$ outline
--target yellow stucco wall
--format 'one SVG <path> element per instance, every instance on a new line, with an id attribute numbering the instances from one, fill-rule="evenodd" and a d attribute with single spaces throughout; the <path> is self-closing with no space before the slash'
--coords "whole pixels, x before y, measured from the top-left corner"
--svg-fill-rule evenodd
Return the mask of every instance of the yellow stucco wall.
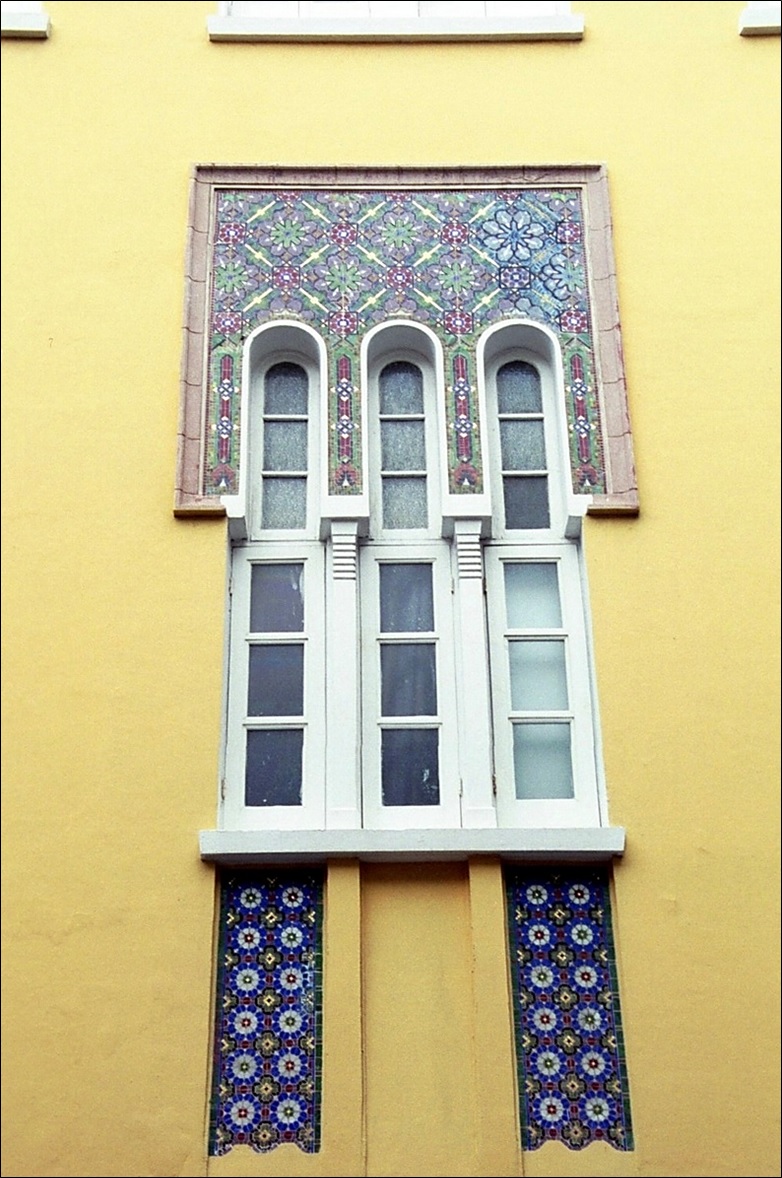
<path id="1" fill-rule="evenodd" d="M 778 866 L 776 656 L 778 645 L 778 38 L 739 38 L 739 3 L 576 3 L 588 30 L 581 44 L 210 45 L 204 28 L 212 3 L 50 3 L 50 40 L 3 42 L 4 841 L 4 1176 L 204 1175 L 215 873 L 197 859 L 197 830 L 214 825 L 222 676 L 225 525 L 172 518 L 188 176 L 194 162 L 428 165 L 606 161 L 613 209 L 619 292 L 642 507 L 638 520 L 589 520 L 585 531 L 611 820 L 628 828 L 628 852 L 615 873 L 615 913 L 636 1145 L 629 1155 L 594 1146 L 576 1155 L 554 1144 L 522 1158 L 517 1148 L 509 1032 L 494 1016 L 506 993 L 497 864 L 334 869 L 329 876 L 323 1153 L 308 1158 L 289 1146 L 261 1159 L 237 1152 L 209 1164 L 210 1174 L 769 1176 L 778 1172 L 778 912 L 769 878 Z"/>

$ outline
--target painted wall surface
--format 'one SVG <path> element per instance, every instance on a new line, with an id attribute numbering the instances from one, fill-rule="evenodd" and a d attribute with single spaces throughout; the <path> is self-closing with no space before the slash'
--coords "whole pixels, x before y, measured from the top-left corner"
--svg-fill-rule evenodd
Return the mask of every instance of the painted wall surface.
<path id="1" fill-rule="evenodd" d="M 6 1177 L 244 1174 L 768 1176 L 778 1174 L 778 912 L 769 877 L 778 867 L 777 751 L 779 306 L 779 38 L 739 38 L 739 3 L 583 3 L 585 40 L 554 44 L 222 45 L 207 41 L 208 3 L 50 3 L 50 40 L 3 42 L 4 841 L 4 1163 Z M 642 508 L 638 519 L 588 520 L 585 533 L 611 821 L 628 829 L 628 851 L 615 870 L 615 913 L 636 1149 L 518 1152 L 498 864 L 332 869 L 327 894 L 324 1146 L 314 1157 L 287 1146 L 263 1157 L 234 1153 L 206 1163 L 205 1132 L 213 966 L 214 870 L 198 860 L 197 830 L 214 825 L 222 685 L 225 523 L 172 517 L 188 180 L 193 163 L 434 165 L 606 161 L 612 198 L 621 314 Z"/>

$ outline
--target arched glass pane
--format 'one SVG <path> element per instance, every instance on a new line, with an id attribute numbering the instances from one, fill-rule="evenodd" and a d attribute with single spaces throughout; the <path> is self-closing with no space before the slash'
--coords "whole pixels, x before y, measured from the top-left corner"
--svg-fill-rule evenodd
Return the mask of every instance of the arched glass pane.
<path id="1" fill-rule="evenodd" d="M 420 367 L 408 361 L 396 361 L 385 366 L 379 376 L 380 414 L 387 415 L 424 414 L 423 386 L 423 377 Z"/>
<path id="2" fill-rule="evenodd" d="M 498 370 L 496 380 L 497 387 L 498 409 L 500 414 L 511 413 L 529 413 L 542 412 L 541 385 L 539 373 L 531 364 L 520 360 L 515 360 L 502 365 Z"/>
<path id="3" fill-rule="evenodd" d="M 308 411 L 308 383 L 306 371 L 299 365 L 289 362 L 282 362 L 272 366 L 266 374 L 264 385 L 264 415 L 306 415 Z"/>

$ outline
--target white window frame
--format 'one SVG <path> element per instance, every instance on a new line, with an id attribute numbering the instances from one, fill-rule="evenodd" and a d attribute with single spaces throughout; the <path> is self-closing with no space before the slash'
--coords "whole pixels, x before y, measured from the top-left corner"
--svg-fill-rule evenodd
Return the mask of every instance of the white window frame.
<path id="1" fill-rule="evenodd" d="M 522 0 L 506 0 L 469 3 L 440 1 L 411 3 L 407 0 L 352 0 L 320 6 L 308 0 L 264 0 L 260 3 L 219 3 L 217 15 L 207 17 L 208 34 L 211 41 L 384 41 L 581 40 L 584 33 L 584 17 L 573 13 L 569 3 L 526 3 Z"/>
<path id="2" fill-rule="evenodd" d="M 488 477 L 491 482 L 493 509 L 493 535 L 484 548 L 495 764 L 495 783 L 498 825 L 514 827 L 597 827 L 605 821 L 605 801 L 597 720 L 597 706 L 589 645 L 584 563 L 577 543 L 588 498 L 575 496 L 571 490 L 568 454 L 569 436 L 564 407 L 564 379 L 559 343 L 549 328 L 524 320 L 510 320 L 490 328 L 478 343 L 478 370 L 488 415 Z M 563 637 L 565 638 L 574 798 L 518 800 L 515 795 L 509 677 L 503 564 L 522 560 L 557 562 Z M 506 528 L 496 378 L 503 364 L 520 359 L 535 367 L 540 377 L 549 497 L 549 528 L 527 529 Z"/>
<path id="3" fill-rule="evenodd" d="M 452 627 L 450 554 L 448 545 L 443 540 L 423 544 L 382 542 L 365 546 L 361 552 L 362 667 L 361 690 L 363 710 L 362 773 L 364 826 L 370 829 L 406 829 L 456 828 L 461 827 L 456 684 Z M 438 771 L 440 790 L 439 804 L 430 806 L 383 806 L 381 798 L 381 733 L 384 728 L 436 728 L 438 732 Z M 381 717 L 380 697 L 381 693 L 380 651 L 382 644 L 395 641 L 434 643 L 436 657 L 437 715 L 393 720 Z M 379 569 L 382 564 L 431 564 L 435 631 L 423 633 L 381 635 L 379 616 Z"/>
<path id="4" fill-rule="evenodd" d="M 598 785 L 591 681 L 578 552 L 574 543 L 563 542 L 559 544 L 512 544 L 488 545 L 486 551 L 487 597 L 489 620 L 491 674 L 493 694 L 494 738 L 498 825 L 512 827 L 564 827 L 597 826 L 602 823 Z M 515 793 L 513 750 L 513 735 L 508 648 L 513 638 L 557 638 L 564 642 L 568 707 L 555 713 L 540 712 L 540 723 L 552 719 L 569 722 L 574 794 L 572 798 L 552 799 L 517 799 Z M 524 562 L 556 564 L 562 622 L 561 628 L 542 631 L 511 629 L 506 622 L 505 605 L 504 565 Z M 527 719 L 534 719 L 539 713 L 526 713 Z"/>
<path id="5" fill-rule="evenodd" d="M 325 677 L 324 554 L 320 543 L 263 541 L 235 546 L 232 553 L 224 767 L 221 788 L 221 822 L 225 828 L 237 830 L 320 830 L 325 826 L 325 711 L 323 705 Z M 250 728 L 278 729 L 303 727 L 302 805 L 282 806 L 248 806 L 245 802 L 246 734 Z M 260 721 L 246 715 L 249 668 L 249 648 L 254 642 L 280 642 L 304 645 L 303 717 L 275 717 Z M 254 565 L 302 564 L 304 577 L 304 629 L 275 635 L 250 631 L 250 591 Z"/>

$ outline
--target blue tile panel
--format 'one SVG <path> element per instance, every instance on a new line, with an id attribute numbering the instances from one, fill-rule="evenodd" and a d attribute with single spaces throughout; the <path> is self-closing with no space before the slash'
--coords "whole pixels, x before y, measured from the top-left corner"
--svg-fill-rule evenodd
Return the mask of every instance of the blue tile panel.
<path id="1" fill-rule="evenodd" d="M 262 1153 L 287 1142 L 296 1144 L 306 1153 L 318 1152 L 320 1141 L 322 1005 L 322 940 L 323 876 L 318 873 L 252 873 L 231 875 L 223 880 L 221 895 L 209 1154 L 221 1155 L 240 1143 Z"/>
<path id="2" fill-rule="evenodd" d="M 553 1139 L 575 1150 L 602 1140 L 623 1151 L 633 1150 L 628 1081 L 621 1021 L 607 870 L 535 871 L 516 869 L 506 871 L 507 906 L 519 1091 L 522 1147 L 532 1150 Z"/>
<path id="3" fill-rule="evenodd" d="M 606 490 L 581 190 L 577 187 L 524 188 L 510 189 L 409 190 L 219 189 L 214 206 L 212 262 L 207 442 L 204 475 L 205 494 L 231 494 L 237 491 L 243 341 L 258 327 L 279 319 L 298 320 L 318 330 L 327 345 L 329 376 L 329 478 L 331 494 L 350 495 L 362 492 L 360 393 L 360 346 L 369 328 L 400 318 L 423 324 L 435 333 L 443 347 L 450 492 L 467 495 L 484 491 L 477 395 L 476 345 L 485 328 L 507 319 L 527 319 L 550 327 L 562 348 L 574 489 L 584 494 Z"/>

